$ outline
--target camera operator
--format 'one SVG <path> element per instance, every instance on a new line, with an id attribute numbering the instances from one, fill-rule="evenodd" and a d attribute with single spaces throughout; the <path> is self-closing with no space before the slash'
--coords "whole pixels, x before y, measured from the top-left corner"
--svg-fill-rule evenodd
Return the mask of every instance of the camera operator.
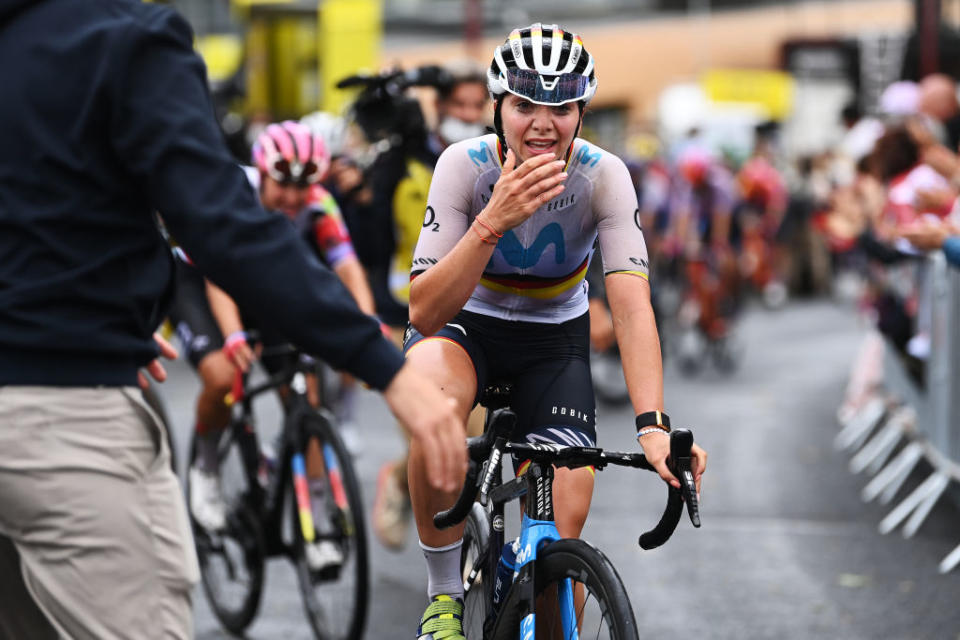
<path id="1" fill-rule="evenodd" d="M 408 319 L 409 279 L 414 251 L 421 229 L 431 224 L 431 213 L 425 209 L 434 166 L 441 152 L 450 144 L 483 134 L 488 116 L 488 95 L 484 68 L 476 63 L 465 61 L 443 67 L 425 66 L 404 73 L 395 72 L 369 77 L 350 77 L 341 82 L 343 86 L 363 86 L 362 90 L 352 108 L 353 117 L 368 141 L 380 151 L 365 173 L 349 159 L 342 157 L 334 160 L 326 185 L 340 205 L 359 258 L 368 272 L 379 316 L 391 329 L 396 342 L 400 344 Z M 373 515 L 374 531 L 387 548 L 397 550 L 404 548 L 411 518 L 406 472 L 407 459 L 405 454 L 401 459 L 385 464 L 380 473 Z M 430 132 L 418 101 L 406 93 L 407 88 L 424 85 L 436 90 L 437 131 Z"/>

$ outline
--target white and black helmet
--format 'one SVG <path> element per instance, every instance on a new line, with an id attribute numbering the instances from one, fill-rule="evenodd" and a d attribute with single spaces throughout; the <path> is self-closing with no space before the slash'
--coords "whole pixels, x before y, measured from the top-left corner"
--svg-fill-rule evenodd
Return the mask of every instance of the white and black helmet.
<path id="1" fill-rule="evenodd" d="M 528 27 L 513 30 L 505 42 L 495 50 L 493 60 L 487 72 L 487 86 L 494 99 L 501 98 L 506 91 L 538 104 L 555 105 L 578 101 L 587 104 L 596 92 L 597 82 L 594 71 L 594 59 L 586 50 L 579 35 L 564 30 L 557 25 L 543 25 L 535 23 Z"/>

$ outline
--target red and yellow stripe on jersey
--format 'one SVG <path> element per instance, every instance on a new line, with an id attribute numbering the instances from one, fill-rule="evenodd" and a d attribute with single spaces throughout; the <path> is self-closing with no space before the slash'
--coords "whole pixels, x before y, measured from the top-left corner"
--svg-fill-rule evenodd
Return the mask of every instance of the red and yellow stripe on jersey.
<path id="1" fill-rule="evenodd" d="M 483 274 L 479 284 L 488 289 L 502 293 L 506 293 L 540 299 L 547 299 L 555 297 L 581 283 L 585 277 L 590 257 L 586 257 L 573 273 L 556 278 L 549 278 L 533 276 Z"/>

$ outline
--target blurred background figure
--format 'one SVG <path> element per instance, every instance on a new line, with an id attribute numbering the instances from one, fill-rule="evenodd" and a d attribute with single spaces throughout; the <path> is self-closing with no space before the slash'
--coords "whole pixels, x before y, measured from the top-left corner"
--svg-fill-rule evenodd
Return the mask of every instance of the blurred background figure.
<path id="1" fill-rule="evenodd" d="M 367 155 L 335 157 L 326 185 L 340 204 L 360 259 L 368 271 L 379 317 L 389 326 L 395 341 L 400 344 L 408 318 L 409 284 L 414 250 L 421 229 L 435 223 L 424 214 L 433 168 L 440 153 L 450 144 L 484 133 L 489 119 L 488 98 L 484 68 L 466 59 L 445 66 L 427 65 L 407 71 L 387 71 L 377 75 L 355 75 L 342 80 L 342 85 L 362 87 L 349 112 L 369 148 Z M 411 520 L 405 456 L 382 467 L 373 512 L 374 531 L 386 547 L 399 550 L 405 546 Z M 421 103 L 412 93 L 413 88 L 433 90 L 434 99 Z M 428 111 L 436 125 L 428 125 Z M 310 116 L 315 123 L 324 119 Z"/>

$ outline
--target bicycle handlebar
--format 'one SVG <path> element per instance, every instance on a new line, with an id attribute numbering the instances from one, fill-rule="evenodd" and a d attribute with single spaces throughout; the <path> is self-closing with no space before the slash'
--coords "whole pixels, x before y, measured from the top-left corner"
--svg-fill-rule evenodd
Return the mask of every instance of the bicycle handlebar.
<path id="1" fill-rule="evenodd" d="M 691 466 L 691 451 L 693 443 L 693 434 L 687 429 L 678 429 L 671 433 L 671 451 L 668 465 L 681 484 L 680 490 L 668 484 L 668 497 L 666 509 L 655 528 L 639 536 L 639 545 L 646 551 L 660 546 L 668 540 L 678 525 L 683 509 L 683 502 L 687 503 L 689 516 L 694 527 L 700 528 L 699 506 Z"/>
<path id="2" fill-rule="evenodd" d="M 455 503 L 450 509 L 434 514 L 434 525 L 441 530 L 461 522 L 467 517 L 481 487 L 489 488 L 490 481 L 498 466 L 489 464 L 490 460 L 499 460 L 499 455 L 491 452 L 495 449 L 501 453 L 515 453 L 533 461 L 574 468 L 593 465 L 600 470 L 609 464 L 656 471 L 642 453 L 609 452 L 595 447 L 565 447 L 557 445 L 506 442 L 505 439 L 513 429 L 517 416 L 508 409 L 498 409 L 493 414 L 490 428 L 483 435 L 467 439 L 469 466 L 462 490 Z M 671 432 L 671 451 L 669 465 L 682 484 L 680 490 L 668 485 L 667 505 L 657 525 L 651 530 L 640 536 L 639 545 L 646 550 L 655 548 L 666 542 L 678 525 L 685 501 L 693 527 L 700 527 L 699 506 L 691 466 L 692 433 L 684 428 Z"/>
<path id="3" fill-rule="evenodd" d="M 245 373 L 238 368 L 235 373 L 231 391 L 227 399 L 227 404 L 231 405 L 246 400 L 253 395 L 266 389 L 275 388 L 287 383 L 297 371 L 306 371 L 316 361 L 302 352 L 292 344 L 278 344 L 262 348 L 258 354 L 258 360 L 264 357 L 287 356 L 298 356 L 296 360 L 278 372 L 271 374 L 266 382 L 258 386 L 253 390 L 248 389 L 246 385 L 249 371 Z M 246 334 L 246 341 L 252 350 L 263 345 L 263 338 L 258 330 L 248 330 Z"/>

